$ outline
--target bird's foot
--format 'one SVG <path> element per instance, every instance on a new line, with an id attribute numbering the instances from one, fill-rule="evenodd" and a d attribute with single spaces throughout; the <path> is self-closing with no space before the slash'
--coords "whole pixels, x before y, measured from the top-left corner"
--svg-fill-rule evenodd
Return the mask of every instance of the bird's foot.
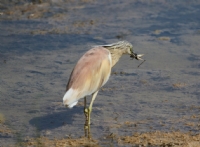
<path id="1" fill-rule="evenodd" d="M 88 137 L 86 138 L 91 139 L 90 127 L 91 126 L 87 124 L 89 123 L 85 123 L 84 127 L 85 133 L 85 137 Z"/>
<path id="2" fill-rule="evenodd" d="M 85 137 L 89 138 L 90 139 L 91 138 L 90 131 L 90 117 L 91 109 L 89 108 L 84 108 L 84 113 L 86 118 L 85 121 L 84 129 L 85 131 Z"/>

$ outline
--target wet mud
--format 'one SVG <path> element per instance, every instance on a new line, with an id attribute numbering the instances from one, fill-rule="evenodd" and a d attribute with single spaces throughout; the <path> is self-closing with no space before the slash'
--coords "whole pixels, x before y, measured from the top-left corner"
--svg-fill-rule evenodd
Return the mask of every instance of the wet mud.
<path id="1" fill-rule="evenodd" d="M 140 0 L 127 1 L 117 0 L 119 1 L 105 0 L 100 1 L 92 0 L 80 0 L 76 1 L 70 0 L 12 0 L 8 1 L 4 0 L 0 2 L 0 147 L 29 146 L 99 146 L 144 146 L 153 147 L 161 146 L 200 147 L 200 83 L 199 79 L 200 73 L 200 14 L 200 2 L 196 1 L 184 2 L 180 0 L 175 1 L 161 0 L 144 1 Z M 139 61 L 133 60 L 128 56 L 124 55 L 114 68 L 107 84 L 101 88 L 94 103 L 91 118 L 91 141 L 84 137 L 84 126 L 83 99 L 72 109 L 66 109 L 61 102 L 69 76 L 78 59 L 89 49 L 94 45 L 113 43 L 120 40 L 126 40 L 132 43 L 136 53 L 145 55 L 146 60 L 141 66 Z M 87 97 L 88 104 L 92 97 Z"/>

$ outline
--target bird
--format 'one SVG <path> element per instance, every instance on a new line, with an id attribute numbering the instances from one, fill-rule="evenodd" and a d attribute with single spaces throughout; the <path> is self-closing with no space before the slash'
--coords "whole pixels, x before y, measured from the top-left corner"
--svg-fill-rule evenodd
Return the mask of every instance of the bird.
<path id="1" fill-rule="evenodd" d="M 104 86 L 109 79 L 111 72 L 112 67 L 118 62 L 121 56 L 125 54 L 130 55 L 131 58 L 139 60 L 145 60 L 141 58 L 144 54 L 137 54 L 133 52 L 133 46 L 130 42 L 126 41 L 118 41 L 118 42 L 110 44 L 104 45 L 99 45 L 93 46 L 93 48 L 89 50 L 80 58 L 75 66 L 72 71 L 66 87 L 66 91 L 63 98 L 63 103 L 65 107 L 72 108 L 78 103 L 79 99 L 84 98 L 84 113 L 86 118 L 85 125 L 85 134 L 89 139 L 90 137 L 90 118 L 94 101 L 101 87 Z M 88 95 L 92 95 L 92 98 L 89 107 L 86 107 L 86 96 L 90 96 Z"/>

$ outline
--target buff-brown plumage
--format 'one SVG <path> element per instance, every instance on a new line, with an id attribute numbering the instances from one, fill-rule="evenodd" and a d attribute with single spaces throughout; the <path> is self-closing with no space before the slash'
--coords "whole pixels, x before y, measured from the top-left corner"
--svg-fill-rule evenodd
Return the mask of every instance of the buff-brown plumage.
<path id="1" fill-rule="evenodd" d="M 90 137 L 90 115 L 92 110 L 92 106 L 95 99 L 97 95 L 99 90 L 108 80 L 111 72 L 111 68 L 119 61 L 120 57 L 124 54 L 128 54 L 133 59 L 142 60 L 144 60 L 140 58 L 144 55 L 141 54 L 139 55 L 133 52 L 133 49 L 132 44 L 126 41 L 122 41 L 115 43 L 106 45 L 102 45 L 96 46 L 85 53 L 79 60 L 73 70 L 70 77 L 66 88 L 66 92 L 63 98 L 63 102 L 65 106 L 71 108 L 77 104 L 78 100 L 84 97 L 84 113 L 86 118 L 85 123 L 85 134 L 89 139 Z M 86 96 L 88 95 L 92 95 L 92 99 L 88 108 L 86 106 Z"/>
<path id="2" fill-rule="evenodd" d="M 99 90 L 108 80 L 110 75 L 111 69 L 119 60 L 122 55 L 125 54 L 130 54 L 130 56 L 133 52 L 132 47 L 133 49 L 132 44 L 126 41 L 122 41 L 115 43 L 106 45 L 102 45 L 96 46 L 85 53 L 79 60 L 73 70 L 70 77 L 66 88 L 66 92 L 63 98 L 63 102 L 65 106 L 72 107 L 77 103 L 79 99 L 92 94 Z"/>
<path id="3" fill-rule="evenodd" d="M 72 72 L 67 85 L 66 91 L 67 91 L 63 100 L 65 105 L 69 106 L 80 99 L 87 95 L 89 95 L 99 90 L 107 81 L 110 75 L 112 64 L 110 52 L 106 49 L 102 47 L 95 47 L 84 54 L 77 63 Z M 66 94 L 69 90 L 73 90 L 75 94 L 71 95 Z"/>

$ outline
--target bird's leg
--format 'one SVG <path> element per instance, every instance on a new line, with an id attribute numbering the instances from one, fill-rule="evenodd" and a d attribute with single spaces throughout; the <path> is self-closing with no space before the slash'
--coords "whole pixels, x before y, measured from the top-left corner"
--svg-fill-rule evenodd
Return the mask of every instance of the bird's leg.
<path id="1" fill-rule="evenodd" d="M 85 106 L 87 105 L 86 101 L 86 97 L 84 97 L 84 112 L 86 119 L 87 122 L 88 120 L 88 108 Z"/>
<path id="2" fill-rule="evenodd" d="M 94 92 L 96 93 L 93 93 L 91 102 L 90 103 L 89 108 L 87 108 L 87 114 L 88 112 L 87 116 L 88 114 L 88 119 L 87 124 L 88 122 L 87 126 L 88 124 L 88 138 L 91 139 L 90 128 L 90 118 L 92 110 L 92 106 L 95 99 L 97 95 L 98 91 Z"/>
<path id="3" fill-rule="evenodd" d="M 93 93 L 91 102 L 90 103 L 88 110 L 88 121 L 89 119 L 88 123 L 90 126 L 90 115 L 92 111 L 92 106 L 95 99 L 98 93 L 98 91 L 94 92 L 96 93 Z"/>
<path id="4" fill-rule="evenodd" d="M 89 136 L 88 135 L 88 108 L 85 106 L 87 105 L 86 101 L 86 97 L 84 97 L 84 107 L 85 121 L 84 129 L 85 131 L 85 137 Z"/>

